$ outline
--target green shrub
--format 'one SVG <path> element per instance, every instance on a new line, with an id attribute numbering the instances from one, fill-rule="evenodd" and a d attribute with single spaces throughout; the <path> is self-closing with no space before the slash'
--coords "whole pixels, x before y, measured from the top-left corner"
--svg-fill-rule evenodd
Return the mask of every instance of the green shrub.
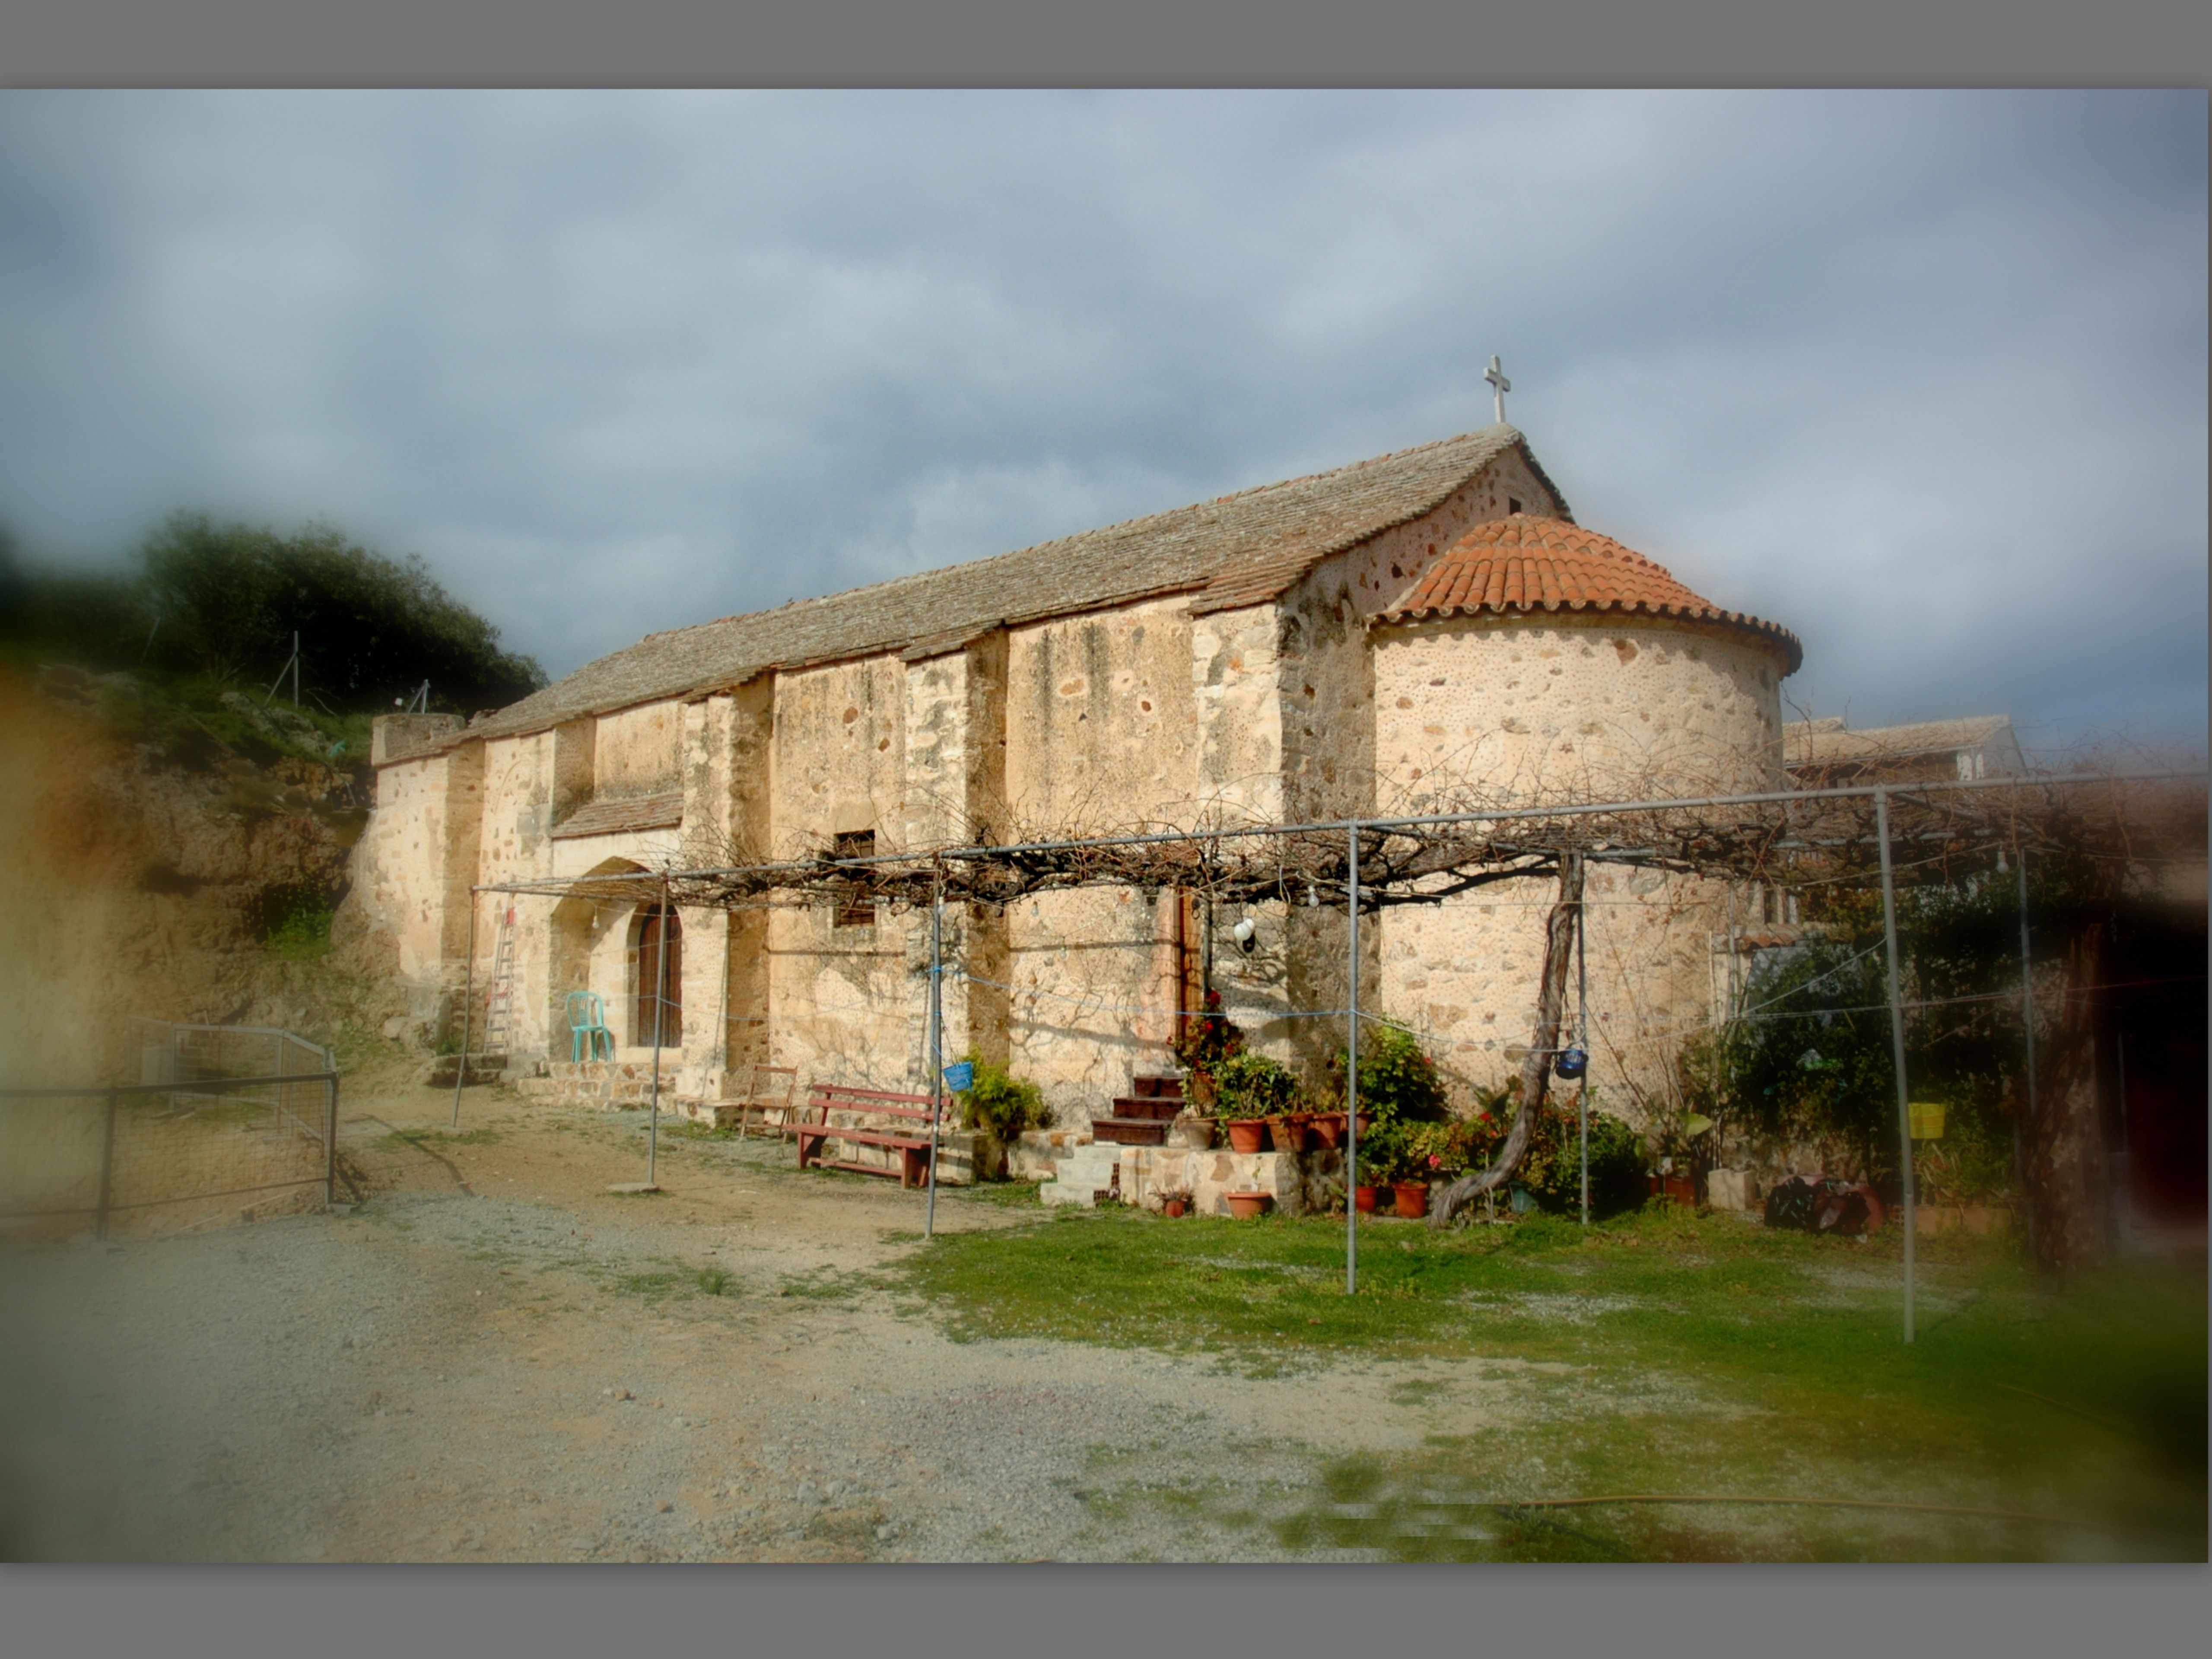
<path id="1" fill-rule="evenodd" d="M 1914 1159 L 1919 1199 L 1931 1204 L 1961 1205 L 1983 1202 L 2009 1194 L 2014 1186 L 2013 1149 L 2008 1131 L 1988 1120 L 1972 1107 L 1947 1103 L 1944 1138 L 1918 1144 Z"/>
<path id="2" fill-rule="evenodd" d="M 264 948 L 277 957 L 298 961 L 324 956 L 330 949 L 334 907 L 331 890 L 318 883 L 280 884 L 263 890 L 256 898 L 254 921 Z"/>
<path id="3" fill-rule="evenodd" d="M 1383 1187 L 1404 1176 L 1411 1165 L 1407 1127 L 1391 1120 L 1380 1120 L 1357 1139 L 1357 1184 Z"/>
<path id="4" fill-rule="evenodd" d="M 1557 1212 L 1579 1212 L 1581 1188 L 1580 1129 L 1572 1103 L 1547 1101 L 1531 1133 L 1529 1146 L 1513 1179 L 1527 1186 L 1543 1207 Z M 1589 1119 L 1590 1200 L 1593 1215 L 1606 1215 L 1638 1206 L 1647 1194 L 1645 1153 L 1638 1133 L 1623 1120 L 1594 1110 Z"/>
<path id="5" fill-rule="evenodd" d="M 1046 1127 L 1051 1120 L 1041 1089 L 1032 1082 L 1015 1077 L 1006 1070 L 971 1054 L 965 1058 L 974 1067 L 973 1086 L 963 1094 L 962 1122 L 966 1128 L 984 1130 L 1003 1143 L 1011 1143 L 1026 1128 Z"/>
<path id="6" fill-rule="evenodd" d="M 1358 1074 L 1358 1108 L 1371 1114 L 1380 1121 L 1443 1122 L 1449 1115 L 1442 1073 L 1410 1031 L 1394 1024 L 1378 1022 L 1361 1028 Z M 1333 1069 L 1334 1097 L 1342 1099 L 1347 1054 L 1340 1048 Z"/>
<path id="7" fill-rule="evenodd" d="M 1219 1062 L 1212 1071 L 1217 1091 L 1217 1115 L 1223 1119 L 1249 1119 L 1278 1115 L 1295 1109 L 1300 1098 L 1297 1080 L 1286 1068 L 1269 1057 L 1243 1049 Z"/>

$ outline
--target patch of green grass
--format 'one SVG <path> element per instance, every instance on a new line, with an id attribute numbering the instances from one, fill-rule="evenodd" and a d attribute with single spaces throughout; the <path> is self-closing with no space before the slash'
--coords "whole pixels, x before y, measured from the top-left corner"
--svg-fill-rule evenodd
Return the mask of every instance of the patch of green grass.
<path id="1" fill-rule="evenodd" d="M 383 1137 L 378 1144 L 382 1150 L 397 1151 L 410 1146 L 421 1150 L 453 1146 L 480 1146 L 495 1143 L 502 1139 L 501 1131 L 489 1127 L 478 1127 L 461 1132 L 431 1130 L 395 1131 Z"/>
<path id="2" fill-rule="evenodd" d="M 671 1124 L 664 1124 L 659 1132 L 664 1138 L 686 1142 L 714 1142 L 734 1144 L 740 1139 L 737 1129 L 717 1129 L 709 1122 L 687 1121 Z"/>
<path id="3" fill-rule="evenodd" d="M 597 1274 L 611 1288 L 623 1294 L 636 1295 L 655 1303 L 672 1297 L 725 1297 L 738 1295 L 740 1288 L 734 1275 L 721 1267 L 690 1267 L 678 1263 L 666 1262 L 650 1271 L 612 1275 Z"/>
<path id="4" fill-rule="evenodd" d="M 1361 1229 L 1358 1296 L 1344 1295 L 1341 1219 L 1164 1220 L 1125 1209 L 1059 1211 L 1032 1226 L 944 1237 L 894 1268 L 900 1284 L 930 1300 L 955 1338 L 1030 1336 L 1205 1352 L 1251 1375 L 1299 1370 L 1341 1356 L 1546 1363 L 1544 1372 L 1507 1364 L 1503 1405 L 1474 1425 L 1442 1420 L 1422 1453 L 1323 1472 L 1373 1490 L 1277 1518 L 1286 1542 L 1417 1559 L 2039 1559 L 2204 1553 L 2206 1285 L 2203 1268 L 2133 1264 L 2052 1285 L 1990 1240 L 1923 1240 L 1917 1341 L 1901 1343 L 1898 1234 L 1855 1244 L 1660 1207 L 1583 1230 L 1559 1217 L 1448 1232 L 1387 1222 Z M 1432 1514 L 1423 1495 L 1455 1489 L 1476 1498 L 1680 1492 L 1892 1498 L 2070 1516 L 2077 1528 L 1838 1510 L 1657 1508 Z M 1386 1398 L 1418 1409 L 1418 1386 L 1402 1382 Z"/>
<path id="5" fill-rule="evenodd" d="M 781 1297 L 820 1302 L 838 1302 L 854 1299 L 873 1282 L 866 1276 L 822 1267 L 804 1274 L 788 1276 L 776 1292 Z"/>
<path id="6" fill-rule="evenodd" d="M 940 1197 L 957 1194 L 960 1201 L 1021 1209 L 1042 1209 L 1039 1182 L 1007 1181 L 984 1182 L 971 1186 L 940 1188 Z"/>

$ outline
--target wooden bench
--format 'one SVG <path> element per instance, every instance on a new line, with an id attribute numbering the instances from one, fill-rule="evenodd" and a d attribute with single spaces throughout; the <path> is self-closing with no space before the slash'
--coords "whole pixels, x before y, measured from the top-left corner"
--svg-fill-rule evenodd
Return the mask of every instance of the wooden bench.
<path id="1" fill-rule="evenodd" d="M 830 1085 L 811 1085 L 805 1115 L 791 1129 L 798 1145 L 799 1168 L 816 1166 L 886 1176 L 897 1173 L 902 1189 L 927 1182 L 933 1109 L 928 1096 Z M 897 1151 L 900 1159 L 897 1170 L 852 1159 L 830 1159 L 822 1155 L 832 1139 L 854 1146 L 869 1146 Z M 882 1129 L 830 1122 L 833 1111 L 847 1115 L 887 1117 L 915 1127 Z"/>
<path id="2" fill-rule="evenodd" d="M 745 1139 L 757 1114 L 762 1128 L 788 1135 L 793 1130 L 797 1110 L 795 1098 L 798 1073 L 796 1067 L 756 1064 L 752 1066 L 745 1094 L 740 1099 L 719 1104 L 716 1109 L 716 1128 L 738 1127 L 741 1139 Z M 766 1115 L 772 1111 L 781 1115 L 773 1123 Z"/>

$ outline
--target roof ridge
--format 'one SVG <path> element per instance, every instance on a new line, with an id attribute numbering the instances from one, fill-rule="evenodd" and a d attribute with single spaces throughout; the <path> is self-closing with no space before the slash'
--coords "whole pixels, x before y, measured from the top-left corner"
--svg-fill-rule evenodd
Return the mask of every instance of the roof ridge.
<path id="1" fill-rule="evenodd" d="M 1497 434 L 1502 442 L 1525 441 L 1524 435 L 1507 422 L 1492 425 L 1303 475 L 1251 486 L 1210 499 L 1203 499 L 1051 538 L 1005 551 L 863 583 L 818 595 L 795 597 L 777 605 L 759 607 L 672 629 L 652 631 L 609 657 L 649 641 L 669 639 L 746 618 L 834 601 L 935 577 L 952 568 L 970 569 L 1048 549 L 1066 542 L 1114 532 L 1347 473 Z"/>
<path id="2" fill-rule="evenodd" d="M 654 632 L 582 665 L 547 687 L 472 724 L 458 741 L 526 735 L 574 718 L 739 684 L 770 670 L 808 668 L 905 648 L 977 631 L 1187 594 L 1194 614 L 1271 601 L 1323 561 L 1430 512 L 1508 456 L 1518 455 L 1569 526 L 1572 520 L 1520 430 L 1502 422 L 1004 550 Z"/>

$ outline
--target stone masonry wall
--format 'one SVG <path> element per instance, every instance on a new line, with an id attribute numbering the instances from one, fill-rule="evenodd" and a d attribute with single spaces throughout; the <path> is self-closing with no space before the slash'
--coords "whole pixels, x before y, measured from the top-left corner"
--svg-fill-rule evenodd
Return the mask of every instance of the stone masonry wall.
<path id="1" fill-rule="evenodd" d="M 1739 635 L 1654 621 L 1465 618 L 1381 630 L 1376 639 L 1377 751 L 1385 787 L 1410 810 L 1449 810 L 1473 793 L 1492 799 L 1628 799 L 1648 793 L 1732 793 L 1777 786 L 1778 763 L 1780 651 Z M 1399 907 L 1384 915 L 1378 1007 L 1419 1030 L 1462 1090 L 1503 1082 L 1531 1032 L 1546 916 L 1557 889 L 1554 879 L 1530 879 L 1488 886 L 1436 908 Z M 1593 864 L 1589 881 L 1588 967 L 1593 1031 L 1591 1081 L 1607 1107 L 1635 1119 L 1648 1092 L 1663 1088 L 1673 1049 L 1711 1013 L 1711 945 L 1727 897 L 1723 885 Z"/>

